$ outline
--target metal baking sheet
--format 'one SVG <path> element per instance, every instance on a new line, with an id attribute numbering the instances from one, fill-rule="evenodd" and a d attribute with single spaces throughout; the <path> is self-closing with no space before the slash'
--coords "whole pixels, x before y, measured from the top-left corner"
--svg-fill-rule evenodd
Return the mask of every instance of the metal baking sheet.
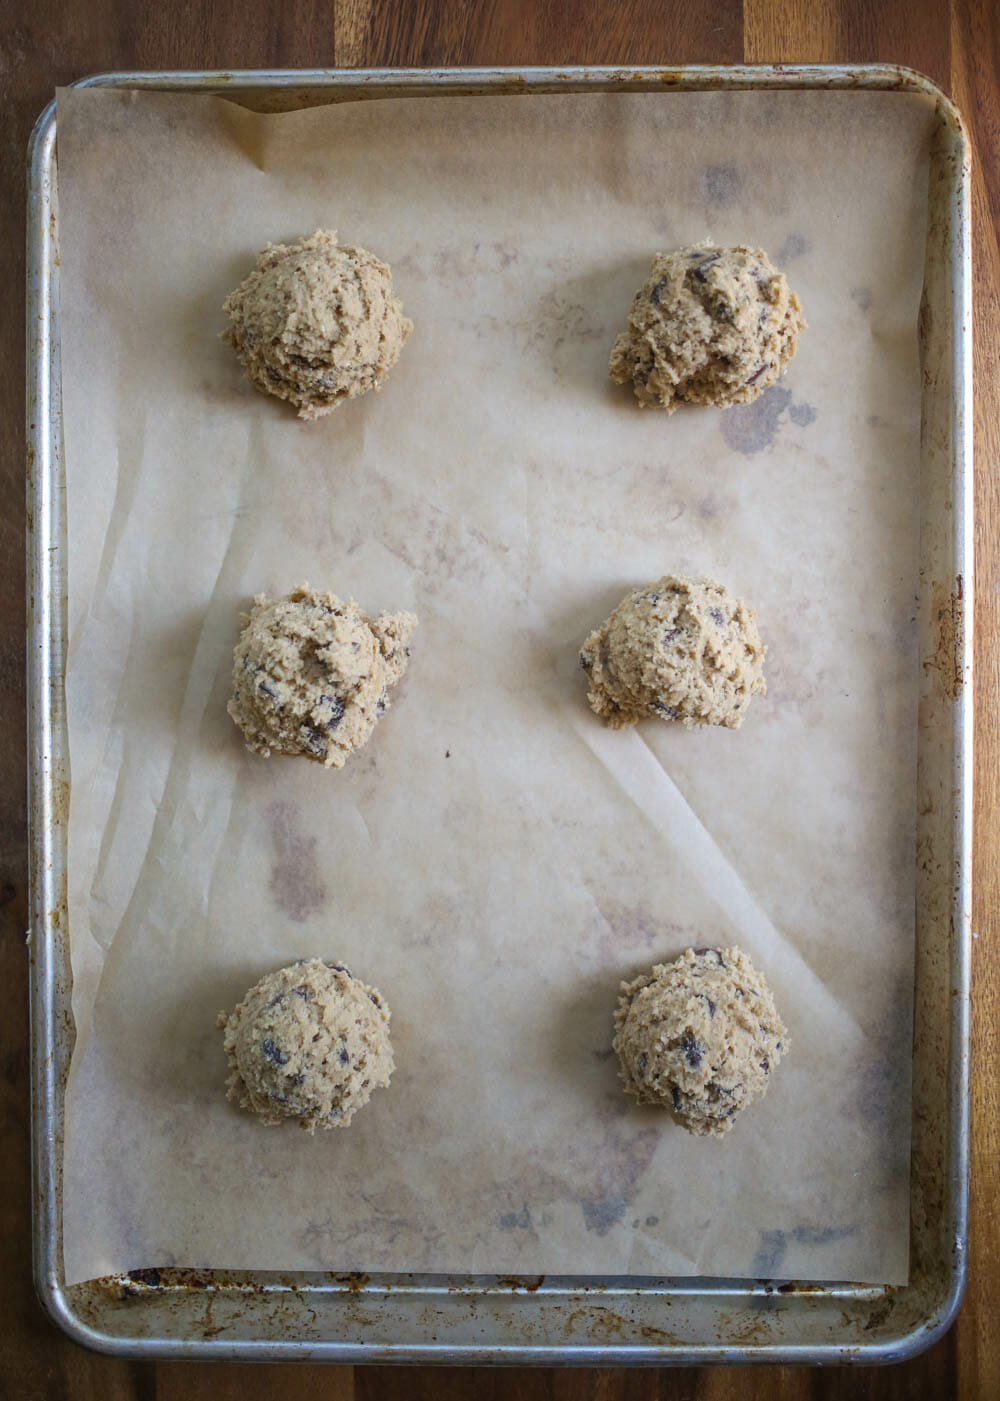
<path id="1" fill-rule="evenodd" d="M 65 742 L 62 683 L 65 589 L 58 344 L 58 235 L 54 108 L 42 115 L 33 139 L 29 220 L 29 330 L 28 475 L 32 869 L 32 998 L 35 1095 L 36 1275 L 43 1300 L 60 1323 L 82 1342 L 133 1355 L 293 1356 L 339 1360 L 624 1362 L 893 1360 L 921 1348 L 947 1326 L 962 1295 L 966 1212 L 970 786 L 966 782 L 970 738 L 969 403 L 969 247 L 967 146 L 957 113 L 930 83 L 905 69 L 881 68 L 617 69 L 104 75 L 88 84 L 214 92 L 265 111 L 363 97 L 475 92 L 807 87 L 870 87 L 930 93 L 937 110 L 921 344 L 924 384 L 922 423 L 921 644 L 917 936 L 910 1284 L 902 1288 L 744 1281 L 236 1274 L 149 1270 L 68 1288 L 62 1283 L 60 1240 L 61 1092 L 72 1046 L 65 894 Z"/>

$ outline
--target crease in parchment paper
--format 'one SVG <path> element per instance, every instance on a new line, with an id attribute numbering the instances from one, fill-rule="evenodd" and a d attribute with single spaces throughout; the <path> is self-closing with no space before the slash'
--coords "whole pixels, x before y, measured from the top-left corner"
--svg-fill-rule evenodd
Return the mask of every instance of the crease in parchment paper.
<path id="1" fill-rule="evenodd" d="M 830 994 L 768 914 L 737 869 L 646 742 L 638 725 L 624 735 L 588 724 L 577 708 L 566 713 L 570 724 L 630 798 L 637 809 L 668 841 L 671 833 L 683 828 L 689 841 L 689 859 L 700 871 L 732 928 L 742 930 L 744 940 L 760 964 L 771 969 L 778 958 L 795 965 L 789 981 L 809 998 L 817 1015 L 836 1030 L 839 1037 L 856 1045 L 861 1033 L 847 1006 Z"/>
<path id="2" fill-rule="evenodd" d="M 148 1264 L 250 1269 L 757 1276 L 901 1282 L 907 1279 L 917 640 L 911 609 L 918 568 L 919 370 L 917 340 L 933 104 L 898 93 L 578 94 L 370 101 L 278 116 L 251 115 L 210 97 L 78 89 L 58 93 L 62 355 L 68 535 L 69 920 L 77 1038 L 66 1095 L 63 1258 L 68 1282 Z M 810 323 L 786 378 L 753 405 L 730 411 L 645 412 L 607 378 L 607 355 L 654 252 L 705 238 L 780 251 Z M 408 608 L 420 616 L 408 670 L 370 743 L 341 770 L 247 753 L 226 709 L 241 611 L 304 581 L 356 599 L 367 613 Z M 264 246 L 324 227 L 386 259 L 414 331 L 382 389 L 311 425 L 250 388 L 225 342 L 222 303 Z M 742 944 L 767 975 L 793 1044 L 766 1094 L 720 1142 L 699 1140 L 622 1094 L 611 1039 L 620 982 L 694 944 Z M 216 1022 L 267 969 L 315 955 L 344 962 L 388 998 L 397 1071 L 345 1133 L 262 1128 L 223 1097 L 227 1069 Z M 576 651 L 630 587 L 664 574 L 711 574 L 751 602 L 767 647 L 767 686 L 738 734 L 647 723 L 631 734 L 606 732 L 589 710 Z"/>

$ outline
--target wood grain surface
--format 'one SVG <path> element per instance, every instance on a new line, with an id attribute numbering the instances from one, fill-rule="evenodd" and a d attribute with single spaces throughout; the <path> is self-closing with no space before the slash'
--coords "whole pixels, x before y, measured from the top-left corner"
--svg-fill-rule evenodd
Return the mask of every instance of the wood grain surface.
<path id="1" fill-rule="evenodd" d="M 953 1398 L 1000 1398 L 1000 1113 L 995 1072 L 1000 1039 L 1000 982 L 991 962 L 1000 929 L 1000 748 L 995 721 L 1000 701 L 1000 517 L 997 485 L 1000 319 L 1000 10 L 994 0 L 603 0 L 99 0 L 0 0 L 0 184 L 5 236 L 0 244 L 0 284 L 7 287 L 0 348 L 0 973 L 7 991 L 0 1019 L 0 1222 L 0 1396 L 10 1401 L 154 1401 L 200 1396 L 238 1401 L 450 1401 L 468 1397 L 497 1401 L 664 1401 L 675 1398 Z M 91 72 L 114 69 L 619 62 L 660 63 L 880 60 L 914 65 L 956 98 L 973 135 L 976 332 L 976 736 L 971 1255 L 968 1295 L 955 1328 L 920 1359 L 888 1369 L 592 1370 L 340 1368 L 171 1363 L 135 1364 L 91 1354 L 68 1341 L 48 1322 L 34 1299 L 30 1268 L 26 958 L 26 828 L 24 692 L 24 318 L 24 159 L 31 126 L 56 86 Z"/>

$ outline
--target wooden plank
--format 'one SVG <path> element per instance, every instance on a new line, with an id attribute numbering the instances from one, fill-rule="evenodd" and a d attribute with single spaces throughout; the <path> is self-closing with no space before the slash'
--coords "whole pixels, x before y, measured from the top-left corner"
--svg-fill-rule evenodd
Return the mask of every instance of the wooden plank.
<path id="1" fill-rule="evenodd" d="M 415 65 L 642 63 L 740 62 L 742 52 L 742 12 L 739 0 L 715 0 L 709 4 L 687 6 L 676 0 L 620 0 L 600 5 L 581 0 L 485 0 L 471 6 L 464 0 L 378 0 L 367 28 L 368 64 Z"/>
<path id="2" fill-rule="evenodd" d="M 838 61 L 842 53 L 841 34 L 842 4 L 835 0 L 787 0 L 777 6 L 765 0 L 744 0 L 744 40 L 746 62 L 753 63 L 808 62 L 825 63 Z"/>

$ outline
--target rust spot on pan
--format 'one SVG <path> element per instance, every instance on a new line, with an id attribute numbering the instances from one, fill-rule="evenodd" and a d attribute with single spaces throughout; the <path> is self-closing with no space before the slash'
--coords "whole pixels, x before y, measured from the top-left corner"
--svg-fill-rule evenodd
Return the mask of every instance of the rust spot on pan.
<path id="1" fill-rule="evenodd" d="M 626 1337 L 629 1330 L 628 1321 L 612 1310 L 603 1306 L 593 1306 L 574 1310 L 565 1321 L 564 1328 L 567 1335 L 577 1331 L 585 1331 L 592 1341 L 606 1342 L 618 1341 Z"/>
<path id="2" fill-rule="evenodd" d="M 961 652 L 963 631 L 964 603 L 962 575 L 956 575 L 954 592 L 948 593 L 942 584 L 932 583 L 932 621 L 936 631 L 936 645 L 932 655 L 924 659 L 923 668 L 926 673 L 934 673 L 945 695 L 952 700 L 957 699 L 963 686 L 963 673 Z"/>
<path id="3" fill-rule="evenodd" d="M 874 1307 L 869 1315 L 868 1320 L 863 1327 L 863 1331 L 868 1332 L 880 1327 L 886 1322 L 893 1310 L 896 1302 L 892 1286 L 887 1286 L 884 1298 Z"/>
<path id="4" fill-rule="evenodd" d="M 502 1287 L 509 1288 L 514 1291 L 536 1292 L 544 1281 L 546 1275 L 542 1274 L 536 1277 L 522 1277 L 515 1275 L 498 1275 L 498 1282 Z"/>

